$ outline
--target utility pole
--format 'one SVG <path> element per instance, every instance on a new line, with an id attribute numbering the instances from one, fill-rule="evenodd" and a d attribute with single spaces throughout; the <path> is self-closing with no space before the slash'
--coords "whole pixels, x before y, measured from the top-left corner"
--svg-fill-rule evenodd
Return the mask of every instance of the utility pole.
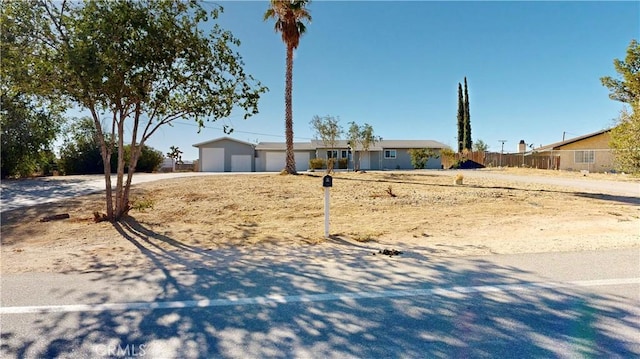
<path id="1" fill-rule="evenodd" d="M 501 144 L 501 149 L 500 158 L 499 163 L 500 161 L 499 167 L 502 167 L 502 158 L 504 147 L 504 143 L 508 141 L 506 140 L 499 140 L 498 142 L 502 143 Z"/>

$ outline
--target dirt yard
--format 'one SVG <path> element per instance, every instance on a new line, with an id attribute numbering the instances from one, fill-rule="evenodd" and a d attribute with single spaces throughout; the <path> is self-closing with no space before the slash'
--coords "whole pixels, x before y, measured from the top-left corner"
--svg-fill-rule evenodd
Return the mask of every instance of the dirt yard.
<path id="1" fill-rule="evenodd" d="M 1 220 L 1 273 L 84 271 L 99 259 L 100 265 L 118 267 L 125 257 L 131 265 L 143 250 L 166 251 L 207 250 L 229 246 L 240 247 L 249 250 L 263 246 L 298 249 L 304 246 L 334 246 L 338 242 L 374 249 L 391 248 L 422 251 L 434 256 L 454 256 L 627 248 L 640 248 L 640 198 L 593 193 L 562 187 L 471 177 L 465 178 L 462 185 L 454 185 L 455 172 L 448 176 L 438 176 L 424 172 L 372 172 L 368 173 L 336 173 L 331 191 L 331 239 L 324 240 L 322 172 L 295 176 L 260 174 L 246 176 L 230 175 L 184 178 L 135 185 L 132 195 L 134 208 L 127 219 L 119 224 L 93 222 L 93 211 L 104 212 L 104 197 L 95 194 L 66 201 L 3 212 Z M 43 216 L 69 213 L 69 219 L 40 223 Z"/>

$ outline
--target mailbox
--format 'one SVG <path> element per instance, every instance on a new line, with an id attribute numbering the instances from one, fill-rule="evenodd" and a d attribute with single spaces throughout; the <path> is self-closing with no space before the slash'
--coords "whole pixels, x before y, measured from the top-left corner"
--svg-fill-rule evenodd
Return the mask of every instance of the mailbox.
<path id="1" fill-rule="evenodd" d="M 332 187 L 332 177 L 329 175 L 325 175 L 323 178 L 323 187 Z"/>

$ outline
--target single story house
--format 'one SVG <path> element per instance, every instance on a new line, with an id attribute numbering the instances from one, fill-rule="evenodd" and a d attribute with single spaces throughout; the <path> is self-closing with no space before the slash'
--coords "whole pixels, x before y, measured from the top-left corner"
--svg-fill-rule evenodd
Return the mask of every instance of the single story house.
<path id="1" fill-rule="evenodd" d="M 366 152 L 359 148 L 351 148 L 346 140 L 338 140 L 333 149 L 319 140 L 313 140 L 309 142 L 294 142 L 294 153 L 297 171 L 304 171 L 309 169 L 309 160 L 317 158 L 333 158 L 340 159 L 345 158 L 349 160 L 349 167 L 353 169 L 354 161 L 360 161 L 360 168 L 364 170 L 413 169 L 409 153 L 410 149 L 428 148 L 433 150 L 437 153 L 448 146 L 439 142 L 430 140 L 383 140 L 376 143 Z M 285 167 L 286 159 L 286 142 L 261 142 L 257 144 L 253 144 L 227 137 L 223 137 L 194 145 L 199 151 L 200 171 L 209 172 L 234 172 L 238 171 L 247 172 L 275 172 L 280 171 Z M 441 169 L 441 158 L 431 158 L 425 168 L 436 169 Z"/>
<path id="2" fill-rule="evenodd" d="M 607 129 L 559 142 L 537 148 L 533 152 L 543 155 L 560 157 L 558 169 L 572 171 L 608 172 L 614 170 L 613 157 L 613 152 L 609 146 L 611 129 Z"/>
<path id="3" fill-rule="evenodd" d="M 439 151 L 449 146 L 432 140 L 381 140 L 370 147 L 368 151 L 364 151 L 358 147 L 351 149 L 347 140 L 340 140 L 336 142 L 334 150 L 330 148 L 320 140 L 312 140 L 311 142 L 316 151 L 316 158 L 321 158 L 325 159 L 332 158 L 347 158 L 351 168 L 353 162 L 359 162 L 359 168 L 365 170 L 411 169 L 413 169 L 409 152 L 410 149 L 430 148 L 439 155 Z M 441 160 L 438 155 L 438 158 L 430 158 L 425 167 L 431 169 L 440 169 L 442 165 Z"/>

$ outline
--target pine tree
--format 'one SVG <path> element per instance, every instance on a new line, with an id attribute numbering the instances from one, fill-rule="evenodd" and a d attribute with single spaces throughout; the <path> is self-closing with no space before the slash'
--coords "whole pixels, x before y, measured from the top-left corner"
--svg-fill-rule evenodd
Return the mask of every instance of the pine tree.
<path id="1" fill-rule="evenodd" d="M 472 148 L 472 143 L 471 130 L 470 119 L 469 100 L 467 82 L 466 76 L 464 79 L 464 133 L 463 135 L 464 139 L 464 143 L 463 145 L 464 149 L 471 150 Z"/>
<path id="2" fill-rule="evenodd" d="M 458 82 L 458 103 L 457 126 L 458 132 L 457 136 L 457 140 L 458 152 L 462 152 L 463 148 L 464 134 L 464 105 L 463 98 L 462 85 Z"/>

